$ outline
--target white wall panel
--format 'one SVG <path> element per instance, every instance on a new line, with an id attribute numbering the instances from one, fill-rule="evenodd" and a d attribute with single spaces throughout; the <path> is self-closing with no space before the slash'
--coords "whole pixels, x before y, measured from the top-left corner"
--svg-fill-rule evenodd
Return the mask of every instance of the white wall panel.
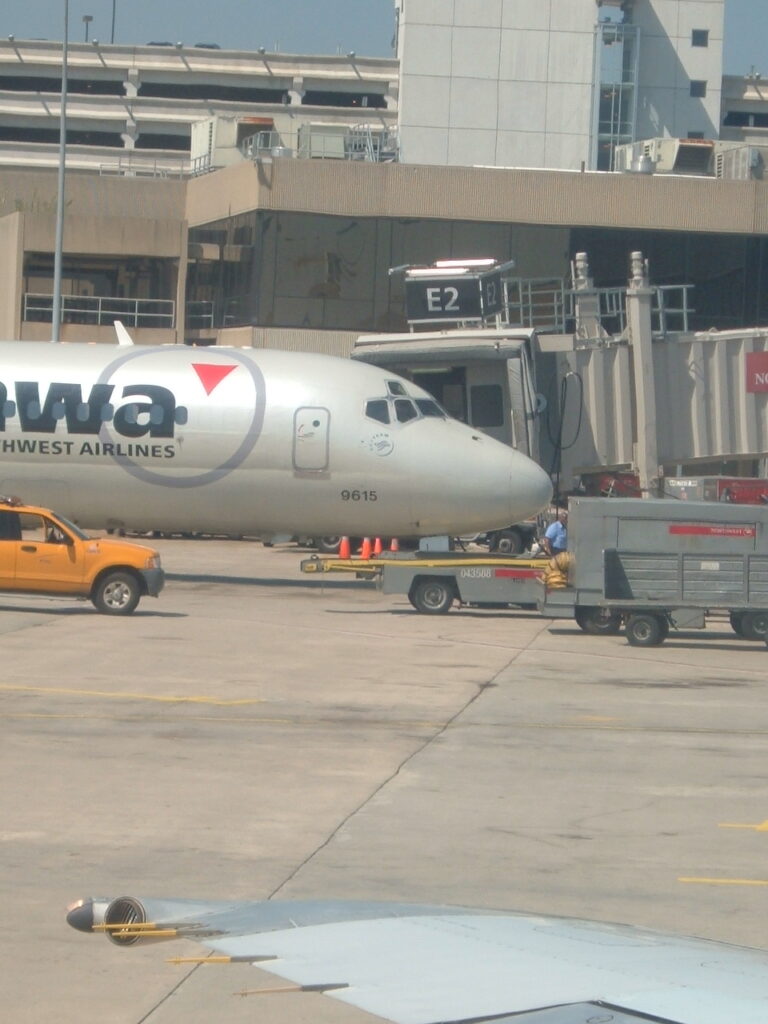
<path id="1" fill-rule="evenodd" d="M 696 0 L 689 0 L 681 4 L 678 25 L 678 33 L 680 38 L 687 38 L 690 43 L 691 31 L 695 29 L 709 29 L 710 40 L 710 48 L 722 42 L 724 31 L 724 5 L 722 0 L 715 0 L 715 2 L 696 2 Z"/>
<path id="2" fill-rule="evenodd" d="M 451 88 L 450 123 L 452 128 L 472 127 L 477 128 L 485 128 L 495 130 L 497 126 L 498 110 L 497 82 L 477 79 L 453 78 Z"/>
<path id="3" fill-rule="evenodd" d="M 582 0 L 556 0 L 552 3 L 549 27 L 551 31 L 582 31 L 591 32 L 597 19 L 597 6 L 593 6 L 591 2 Z"/>
<path id="4" fill-rule="evenodd" d="M 451 83 L 450 78 L 409 75 L 404 78 L 402 83 L 401 100 L 406 104 L 407 120 L 401 123 L 426 126 L 447 127 L 449 123 Z"/>
<path id="5" fill-rule="evenodd" d="M 510 29 L 535 29 L 548 30 L 550 26 L 551 11 L 553 4 L 560 4 L 563 0 L 504 0 L 502 12 L 502 27 Z"/>
<path id="6" fill-rule="evenodd" d="M 587 33 L 565 32 L 554 32 L 550 36 L 548 78 L 549 82 L 587 83 L 592 85 L 594 70 L 594 36 L 591 31 Z"/>
<path id="7" fill-rule="evenodd" d="M 497 135 L 496 129 L 486 130 L 471 128 L 455 129 L 448 131 L 448 162 L 452 164 L 492 166 L 496 165 Z"/>
<path id="8" fill-rule="evenodd" d="M 547 105 L 547 86 L 542 82 L 500 82 L 498 93 L 498 125 L 500 130 L 509 131 L 523 131 L 540 133 L 545 122 Z"/>
<path id="9" fill-rule="evenodd" d="M 502 12 L 502 0 L 454 0 L 455 10 L 455 22 L 457 26 L 500 27 Z"/>
<path id="10" fill-rule="evenodd" d="M 545 166 L 549 168 L 572 169 L 578 169 L 582 161 L 588 164 L 589 156 L 589 136 L 585 134 L 561 134 L 549 134 L 545 136 Z"/>
<path id="11" fill-rule="evenodd" d="M 498 135 L 497 152 L 497 165 L 501 167 L 540 168 L 545 166 L 545 138 L 542 133 L 526 132 L 500 131 Z"/>
<path id="12" fill-rule="evenodd" d="M 452 50 L 452 72 L 454 76 L 490 79 L 498 79 L 500 38 L 500 30 L 466 27 L 459 30 L 454 30 Z"/>
<path id="13" fill-rule="evenodd" d="M 675 45 L 668 38 L 650 37 L 642 37 L 641 41 L 639 74 L 638 81 L 640 87 L 657 87 L 661 85 L 668 87 L 676 87 L 681 84 L 681 78 L 684 73 Z"/>
<path id="14" fill-rule="evenodd" d="M 454 20 L 454 0 L 406 0 L 403 12 L 403 22 L 409 26 L 418 23 L 430 25 L 452 25 Z"/>
<path id="15" fill-rule="evenodd" d="M 548 74 L 549 60 L 550 34 L 546 32 L 525 30 L 516 31 L 504 30 L 501 37 L 499 68 L 499 76 L 501 80 L 521 80 L 546 82 Z"/>
<path id="16" fill-rule="evenodd" d="M 445 26 L 414 25 L 409 27 L 404 36 L 402 52 L 402 64 L 405 69 L 424 75 L 447 76 L 451 75 L 452 39 L 452 28 Z"/>
<path id="17" fill-rule="evenodd" d="M 666 126 L 673 120 L 675 96 L 675 91 L 670 88 L 646 88 L 640 93 L 638 105 L 637 133 L 638 139 L 645 139 L 657 137 L 667 137 L 671 134 Z"/>
<path id="18" fill-rule="evenodd" d="M 556 134 L 562 132 L 588 135 L 590 127 L 590 113 L 592 90 L 590 85 L 560 84 L 550 84 L 547 88 L 547 109 L 545 127 L 547 132 Z"/>
<path id="19" fill-rule="evenodd" d="M 448 165 L 448 132 L 446 128 L 433 128 L 418 126 L 403 126 L 400 132 L 401 158 L 403 163 L 443 165 Z"/>
<path id="20" fill-rule="evenodd" d="M 678 78 L 678 83 L 684 88 L 686 84 L 685 79 L 693 79 L 704 80 L 708 82 L 708 94 L 713 89 L 719 91 L 721 82 L 721 73 L 717 63 L 713 61 L 708 49 L 700 48 L 691 48 L 689 38 L 680 38 L 675 44 L 675 52 L 680 65 L 681 72 Z"/>
<path id="21" fill-rule="evenodd" d="M 681 6 L 687 0 L 639 0 L 633 7 L 633 21 L 640 26 L 643 35 L 664 35 L 674 37 L 678 34 L 679 11 Z"/>

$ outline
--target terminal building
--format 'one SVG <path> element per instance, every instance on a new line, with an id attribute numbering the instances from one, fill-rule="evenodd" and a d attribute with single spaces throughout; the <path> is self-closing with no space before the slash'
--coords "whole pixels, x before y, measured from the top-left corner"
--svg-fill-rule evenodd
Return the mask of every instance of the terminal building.
<path id="1" fill-rule="evenodd" d="M 764 180 L 768 107 L 758 72 L 723 78 L 723 0 L 392 0 L 398 55 L 392 59 L 231 51 L 173 42 L 142 45 L 76 44 L 69 46 L 62 339 L 112 341 L 112 321 L 122 318 L 138 342 L 252 345 L 347 354 L 362 333 L 405 330 L 402 282 L 388 268 L 450 257 L 515 260 L 515 314 L 522 324 L 552 333 L 570 330 L 557 296 L 567 289 L 574 254 L 586 251 L 597 288 L 626 286 L 629 252 L 643 251 L 655 286 L 690 286 L 688 331 L 733 330 L 768 323 L 768 181 Z M 0 335 L 25 340 L 50 338 L 62 55 L 60 43 L 7 38 L 0 49 Z"/>

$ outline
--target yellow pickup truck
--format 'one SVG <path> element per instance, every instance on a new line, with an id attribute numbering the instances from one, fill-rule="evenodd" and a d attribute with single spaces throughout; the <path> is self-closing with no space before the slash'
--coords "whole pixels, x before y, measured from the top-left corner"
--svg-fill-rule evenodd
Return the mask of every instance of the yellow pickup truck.
<path id="1" fill-rule="evenodd" d="M 123 616 L 133 612 L 144 595 L 156 597 L 163 588 L 164 578 L 159 552 L 149 547 L 111 538 L 93 538 L 63 517 L 47 509 L 25 505 L 17 498 L 0 498 L 0 591 L 6 592 L 82 598 L 90 599 L 100 613 Z"/>

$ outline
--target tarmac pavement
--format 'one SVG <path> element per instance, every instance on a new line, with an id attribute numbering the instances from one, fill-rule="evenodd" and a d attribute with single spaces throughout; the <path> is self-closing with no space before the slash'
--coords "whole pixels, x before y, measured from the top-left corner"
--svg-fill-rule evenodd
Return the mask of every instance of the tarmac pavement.
<path id="1" fill-rule="evenodd" d="M 65 926 L 65 907 L 77 897 L 130 895 L 241 899 L 329 897 L 411 900 L 536 911 L 631 923 L 766 947 L 768 800 L 766 777 L 768 648 L 736 638 L 723 619 L 701 632 L 675 634 L 659 649 L 630 648 L 623 637 L 588 637 L 570 622 L 551 622 L 531 613 L 466 609 L 437 617 L 419 616 L 403 597 L 384 597 L 364 581 L 300 574 L 300 549 L 221 540 L 158 540 L 170 579 L 159 600 L 145 599 L 131 618 L 106 618 L 85 604 L 0 597 L 0 769 L 0 854 L 4 928 L 0 936 L 4 1016 L 18 1023 L 172 1024 L 267 1019 L 273 1024 L 359 1024 L 372 1018 L 322 995 L 232 996 L 232 992 L 272 984 L 270 976 L 248 965 L 173 967 L 164 958 L 201 952 L 189 942 L 120 949 L 100 936 L 83 936 Z"/>

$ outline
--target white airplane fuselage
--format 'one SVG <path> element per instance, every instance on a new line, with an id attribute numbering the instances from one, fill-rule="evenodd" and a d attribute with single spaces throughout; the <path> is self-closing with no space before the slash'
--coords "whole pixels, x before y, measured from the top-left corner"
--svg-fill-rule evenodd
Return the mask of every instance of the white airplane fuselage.
<path id="1" fill-rule="evenodd" d="M 543 470 L 520 453 L 459 422 L 440 415 L 429 395 L 416 385 L 376 367 L 327 356 L 253 349 L 126 346 L 0 342 L 0 495 L 18 494 L 25 501 L 50 506 L 87 527 L 245 534 L 337 534 L 407 536 L 470 533 L 507 525 L 536 513 L 549 501 L 552 486 Z"/>

